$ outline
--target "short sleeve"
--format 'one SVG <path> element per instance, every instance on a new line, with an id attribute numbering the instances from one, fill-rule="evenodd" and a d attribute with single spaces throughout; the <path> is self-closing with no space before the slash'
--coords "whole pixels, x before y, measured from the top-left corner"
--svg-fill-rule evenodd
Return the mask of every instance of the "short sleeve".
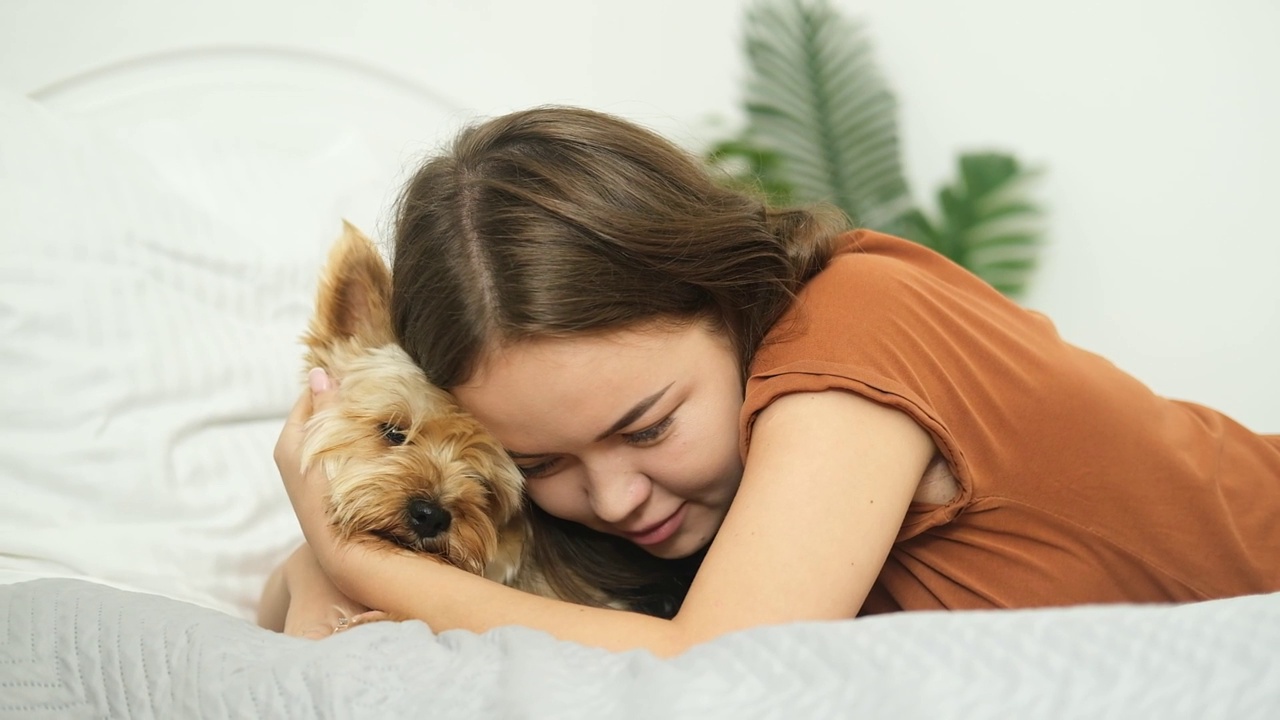
<path id="1" fill-rule="evenodd" d="M 954 519 L 975 496 L 975 473 L 968 459 L 970 451 L 996 447 L 1001 422 L 1017 422 L 1019 384 L 1016 369 L 1036 354 L 1046 330 L 1055 335 L 1045 321 L 1010 302 L 979 279 L 934 252 L 911 242 L 873 233 L 857 233 L 843 251 L 803 289 L 792 308 L 771 331 L 751 364 L 741 422 L 742 454 L 747 457 L 754 417 L 777 398 L 790 393 L 842 390 L 903 411 L 930 433 L 960 484 L 962 492 L 945 506 L 912 505 L 899 541 Z"/>
<path id="2" fill-rule="evenodd" d="M 1206 407 L 1164 398 L 1102 357 L 1063 341 L 1049 320 L 1016 304 L 967 271 L 919 244 L 874 233 L 859 233 L 804 289 L 752 359 L 740 422 L 741 453 L 748 462 L 753 419 L 783 394 L 835 390 L 851 392 L 902 411 L 930 433 L 962 488 L 947 505 L 912 504 L 865 610 L 1040 606 L 1052 604 L 1121 601 L 1182 601 L 1275 589 L 1280 530 L 1275 520 L 1280 454 L 1275 442 Z"/>

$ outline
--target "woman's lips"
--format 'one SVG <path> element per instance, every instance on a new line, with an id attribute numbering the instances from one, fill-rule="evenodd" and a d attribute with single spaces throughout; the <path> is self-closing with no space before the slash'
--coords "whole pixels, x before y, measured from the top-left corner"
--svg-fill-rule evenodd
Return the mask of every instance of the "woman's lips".
<path id="1" fill-rule="evenodd" d="M 634 533 L 624 533 L 626 537 L 637 545 L 646 546 L 656 545 L 670 538 L 679 528 L 683 520 L 685 512 L 685 507 L 683 503 L 675 512 L 666 519 L 655 525 L 642 531 Z"/>

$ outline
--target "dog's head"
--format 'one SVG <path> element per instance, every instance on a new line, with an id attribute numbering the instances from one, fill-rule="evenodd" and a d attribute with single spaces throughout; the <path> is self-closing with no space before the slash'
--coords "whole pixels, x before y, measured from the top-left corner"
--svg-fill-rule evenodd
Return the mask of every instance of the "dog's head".
<path id="1" fill-rule="evenodd" d="M 461 568 L 480 574 L 498 550 L 499 534 L 517 520 L 522 506 L 522 476 L 502 447 L 444 391 L 432 385 L 395 341 L 389 310 L 391 281 L 387 266 L 370 240 L 349 224 L 344 224 L 344 233 L 333 248 L 320 281 L 315 314 L 303 342 L 308 346 L 307 367 L 323 367 L 337 383 L 333 405 L 315 414 L 308 425 L 303 450 L 303 467 L 321 463 L 330 479 L 329 512 L 331 522 L 344 539 L 385 539 L 414 551 L 436 555 Z"/>

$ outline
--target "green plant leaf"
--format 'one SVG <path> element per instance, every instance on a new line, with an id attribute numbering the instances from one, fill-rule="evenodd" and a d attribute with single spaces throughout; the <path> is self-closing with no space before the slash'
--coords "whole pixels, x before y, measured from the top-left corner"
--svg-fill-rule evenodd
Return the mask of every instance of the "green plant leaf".
<path id="1" fill-rule="evenodd" d="M 800 202 L 831 202 L 864 227 L 885 228 L 901 222 L 901 216 L 910 210 L 910 199 L 900 165 L 895 99 L 874 65 L 870 44 L 861 24 L 843 18 L 826 0 L 761 0 L 750 6 L 745 16 L 744 29 L 748 68 L 745 103 L 748 118 L 743 142 L 777 156 L 776 166 L 759 168 L 761 185 L 789 185 L 794 199 Z"/>
<path id="2" fill-rule="evenodd" d="M 791 205 L 794 201 L 792 187 L 778 170 L 780 160 L 777 153 L 756 147 L 740 139 L 722 141 L 713 145 L 706 155 L 706 163 L 721 175 L 726 184 L 739 189 L 762 195 L 771 206 L 781 207 Z"/>
<path id="3" fill-rule="evenodd" d="M 938 251 L 975 273 L 1006 295 L 1017 296 L 1024 292 L 1034 270 L 1042 242 L 1042 211 L 1028 196 L 1028 185 L 1039 173 L 1022 168 L 1014 156 L 995 152 L 963 153 L 958 160 L 958 178 L 938 191 L 939 217 L 931 220 L 919 210 L 906 216 L 913 224 L 912 231 L 920 234 L 914 238 Z"/>
<path id="4" fill-rule="evenodd" d="M 843 210 L 856 224 L 913 240 L 946 255 L 1012 297 L 1023 292 L 1035 267 L 1041 241 L 1039 207 L 1030 199 L 1027 182 L 1038 173 L 1024 169 L 1012 155 L 990 152 L 961 154 L 957 162 L 958 178 L 938 191 L 936 217 L 913 205 L 901 166 L 896 101 L 876 67 L 863 25 L 843 17 L 825 0 L 757 0 L 747 10 L 743 23 L 748 64 L 744 103 L 748 122 L 740 137 L 717 144 L 707 156 L 708 164 L 721 170 L 731 184 L 761 193 L 774 205 L 828 201 Z"/>

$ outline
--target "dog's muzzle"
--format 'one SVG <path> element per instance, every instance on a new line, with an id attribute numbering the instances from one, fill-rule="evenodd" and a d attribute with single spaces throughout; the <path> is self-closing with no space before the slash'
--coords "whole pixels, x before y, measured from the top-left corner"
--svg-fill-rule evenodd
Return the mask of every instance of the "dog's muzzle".
<path id="1" fill-rule="evenodd" d="M 449 512 L 439 504 L 433 501 L 421 498 L 414 498 L 407 503 L 406 510 L 410 527 L 421 539 L 431 539 L 436 537 L 450 528 L 452 518 Z"/>

